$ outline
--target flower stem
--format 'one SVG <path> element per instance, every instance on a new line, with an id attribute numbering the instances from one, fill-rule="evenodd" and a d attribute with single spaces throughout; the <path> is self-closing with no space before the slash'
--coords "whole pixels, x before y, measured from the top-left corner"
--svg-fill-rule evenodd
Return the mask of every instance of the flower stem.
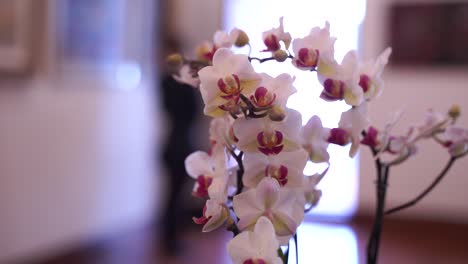
<path id="1" fill-rule="evenodd" d="M 376 160 L 376 165 L 378 169 L 377 175 L 376 192 L 377 198 L 377 202 L 374 223 L 367 247 L 367 264 L 373 264 L 377 263 L 378 255 L 380 244 L 380 239 L 383 227 L 384 213 L 386 194 L 389 171 L 389 166 L 382 166 L 381 160 Z"/>
<path id="2" fill-rule="evenodd" d="M 378 151 L 374 147 L 370 147 L 372 153 L 375 159 L 376 175 L 376 195 L 377 199 L 375 215 L 372 231 L 368 241 L 367 248 L 367 264 L 373 264 L 377 263 L 379 247 L 380 245 L 380 239 L 383 226 L 385 203 L 386 193 L 389 171 L 389 166 L 384 165 L 378 156 Z M 364 130 L 362 133 L 365 138 L 366 133 Z"/>
<path id="3" fill-rule="evenodd" d="M 235 151 L 231 151 L 230 153 L 236 161 L 238 165 L 237 176 L 236 182 L 237 186 L 237 189 L 235 195 L 237 195 L 241 193 L 243 189 L 244 185 L 243 184 L 243 180 L 244 168 L 242 158 L 243 158 L 243 154 L 242 150 L 237 156 L 234 152 Z"/>
<path id="4" fill-rule="evenodd" d="M 457 158 L 455 157 L 451 157 L 450 159 L 434 181 L 422 192 L 416 197 L 413 199 L 401 205 L 385 211 L 385 215 L 388 215 L 402 210 L 412 206 L 414 205 L 422 199 L 428 194 L 437 186 L 447 173 Z"/>
<path id="5" fill-rule="evenodd" d="M 298 249 L 298 237 L 296 232 L 294 235 L 295 248 L 296 260 L 296 264 L 298 264 L 299 263 L 298 258 L 299 260 Z"/>

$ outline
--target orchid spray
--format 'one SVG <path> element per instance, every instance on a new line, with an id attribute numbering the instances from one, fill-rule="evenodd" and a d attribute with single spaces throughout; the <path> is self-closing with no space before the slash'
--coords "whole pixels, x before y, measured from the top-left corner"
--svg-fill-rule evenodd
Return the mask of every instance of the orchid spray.
<path id="1" fill-rule="evenodd" d="M 317 187 L 329 169 L 313 175 L 303 175 L 307 161 L 329 164 L 330 155 L 327 150 L 329 144 L 344 146 L 350 145 L 349 157 L 355 157 L 360 145 L 368 147 L 374 156 L 376 171 L 376 204 L 375 219 L 370 235 L 367 251 L 367 263 L 377 263 L 380 236 L 385 215 L 397 212 L 417 203 L 437 185 L 457 159 L 463 157 L 468 151 L 468 130 L 455 125 L 461 110 L 455 105 L 446 115 L 430 110 L 421 125 L 410 127 L 404 135 L 393 135 L 391 130 L 398 117 L 381 129 L 370 125 L 367 109 L 374 99 L 382 93 L 384 84 L 381 76 L 391 53 L 390 47 L 386 49 L 373 61 L 359 61 L 356 51 L 349 51 L 340 63 L 335 60 L 334 47 L 336 39 L 330 35 L 330 24 L 312 28 L 308 36 L 294 39 L 286 32 L 281 18 L 278 27 L 264 32 L 262 36 L 265 58 L 252 57 L 248 54 L 236 54 L 230 48 L 247 46 L 251 50 L 248 36 L 244 31 L 235 28 L 228 33 L 221 31 L 216 32 L 212 42 L 204 42 L 195 49 L 196 59 L 189 59 L 179 54 L 173 54 L 168 57 L 168 62 L 175 70 L 174 78 L 180 82 L 187 83 L 199 89 L 204 103 L 204 114 L 212 118 L 209 131 L 210 148 L 209 152 L 197 151 L 187 157 L 185 163 L 187 173 L 196 180 L 192 195 L 207 200 L 200 217 L 192 219 L 198 224 L 203 225 L 202 232 L 209 232 L 222 227 L 232 232 L 234 236 L 227 244 L 228 252 L 234 264 L 274 264 L 287 263 L 290 238 L 297 241 L 296 230 L 304 218 L 304 214 L 313 208 L 319 202 L 322 193 Z M 386 191 L 390 168 L 406 161 L 417 152 L 418 141 L 433 139 L 448 151 L 449 161 L 432 184 L 413 200 L 395 208 L 385 209 Z M 254 71 L 253 63 L 288 63 L 289 60 L 298 70 L 307 71 L 316 76 L 323 88 L 320 97 L 326 101 L 344 101 L 350 108 L 342 114 L 337 127 L 329 128 L 324 127 L 319 116 L 312 116 L 303 127 L 300 112 L 286 106 L 288 98 L 297 91 L 294 85 L 295 77 L 288 73 L 272 76 Z"/>

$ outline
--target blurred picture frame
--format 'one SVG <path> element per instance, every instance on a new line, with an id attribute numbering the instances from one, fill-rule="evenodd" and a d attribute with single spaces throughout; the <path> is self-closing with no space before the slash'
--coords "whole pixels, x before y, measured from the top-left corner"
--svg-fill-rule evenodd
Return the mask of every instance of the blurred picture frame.
<path id="1" fill-rule="evenodd" d="M 1 0 L 0 3 L 0 73 L 23 73 L 28 69 L 31 63 L 31 47 L 30 42 L 32 5 L 31 0 Z"/>
<path id="2" fill-rule="evenodd" d="M 391 64 L 397 66 L 425 66 L 433 67 L 435 66 L 468 67 L 468 3 L 460 1 L 461 2 L 438 3 L 397 3 L 392 6 L 390 10 L 390 36 L 389 43 L 393 50 Z"/>

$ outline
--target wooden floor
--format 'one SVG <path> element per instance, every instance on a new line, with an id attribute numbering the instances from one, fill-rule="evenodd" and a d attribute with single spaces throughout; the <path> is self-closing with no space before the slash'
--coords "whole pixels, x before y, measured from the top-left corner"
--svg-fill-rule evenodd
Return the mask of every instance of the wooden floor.
<path id="1" fill-rule="evenodd" d="M 158 242 L 156 232 L 151 228 L 147 227 L 139 230 L 116 235 L 105 240 L 76 249 L 37 263 L 50 264 L 72 264 L 91 263 L 108 264 L 133 263 L 137 264 L 158 263 L 177 264 L 181 263 L 200 264 L 217 264 L 230 263 L 224 244 L 230 239 L 230 233 L 223 231 L 205 234 L 198 232 L 195 228 L 190 227 L 180 235 L 180 247 L 173 256 L 169 256 L 161 247 L 163 242 Z M 468 225 L 460 225 L 415 221 L 387 220 L 384 226 L 383 238 L 379 263 L 385 263 L 464 264 L 468 264 Z M 365 218 L 361 218 L 344 225 L 338 224 L 326 224 L 320 223 L 306 224 L 299 232 L 300 263 L 348 263 L 352 264 L 365 263 L 364 253 L 370 222 Z"/>

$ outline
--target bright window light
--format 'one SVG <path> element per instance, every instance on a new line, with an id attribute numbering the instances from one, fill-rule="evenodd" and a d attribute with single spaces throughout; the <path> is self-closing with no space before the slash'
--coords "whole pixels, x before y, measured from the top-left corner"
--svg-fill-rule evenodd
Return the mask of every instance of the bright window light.
<path id="1" fill-rule="evenodd" d="M 310 223 L 303 223 L 298 229 L 299 263 L 316 263 L 339 264 L 345 263 L 352 264 L 358 264 L 358 248 L 356 235 L 351 228 L 345 226 Z M 294 249 L 295 245 L 290 247 L 290 251 L 289 263 L 296 263 L 296 258 Z"/>
<path id="2" fill-rule="evenodd" d="M 331 35 L 338 38 L 335 45 L 336 59 L 340 62 L 346 52 L 352 49 L 357 49 L 359 30 L 365 14 L 365 0 L 290 0 L 286 2 L 278 0 L 259 0 L 255 1 L 243 0 L 225 0 L 225 29 L 230 30 L 235 27 L 245 30 L 249 35 L 252 47 L 252 56 L 261 57 L 266 57 L 270 54 L 260 51 L 265 48 L 261 38 L 261 33 L 279 25 L 279 18 L 283 15 L 285 30 L 291 33 L 293 37 L 303 37 L 307 35 L 312 27 L 318 26 L 323 27 L 326 21 L 331 22 Z M 311 211 L 310 216 L 321 217 L 332 217 L 336 219 L 343 219 L 351 217 L 357 208 L 358 171 L 358 158 L 352 159 L 348 157 L 349 148 L 344 148 L 330 145 L 329 150 L 331 154 L 331 169 L 319 186 L 323 191 L 323 197 L 318 206 Z M 271 62 L 260 64 L 254 62 L 255 69 L 260 72 L 265 72 L 274 76 L 287 72 L 296 77 L 295 86 L 299 92 L 289 98 L 288 107 L 301 111 L 304 125 L 312 115 L 319 115 L 325 127 L 336 127 L 342 112 L 348 108 L 344 103 L 336 102 L 332 103 L 326 102 L 319 98 L 322 88 L 318 82 L 315 73 L 301 71 L 292 66 L 289 60 L 282 64 Z M 323 166 L 311 163 L 305 168 L 308 173 L 323 170 Z M 243 51 L 248 52 L 248 48 L 244 46 Z"/>

